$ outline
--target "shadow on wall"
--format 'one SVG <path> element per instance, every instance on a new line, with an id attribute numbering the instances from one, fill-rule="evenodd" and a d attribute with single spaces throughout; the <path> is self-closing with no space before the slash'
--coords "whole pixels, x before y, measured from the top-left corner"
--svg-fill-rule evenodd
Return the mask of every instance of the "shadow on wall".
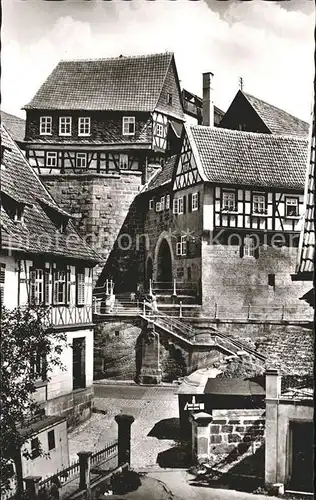
<path id="1" fill-rule="evenodd" d="M 143 216 L 139 206 L 139 200 L 134 200 L 131 204 L 127 214 L 101 273 L 95 287 L 102 287 L 107 279 L 113 279 L 115 286 L 114 293 L 136 292 L 138 283 L 143 281 L 144 269 L 145 241 L 145 237 L 140 237 L 143 233 Z"/>

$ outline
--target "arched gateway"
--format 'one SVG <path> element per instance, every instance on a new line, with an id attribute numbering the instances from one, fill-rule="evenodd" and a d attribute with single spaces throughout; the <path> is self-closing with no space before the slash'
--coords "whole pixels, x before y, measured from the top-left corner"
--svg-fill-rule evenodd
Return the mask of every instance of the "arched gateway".
<path id="1" fill-rule="evenodd" d="M 168 283 L 172 284 L 172 259 L 170 247 L 165 237 L 161 242 L 158 250 L 157 259 L 157 282 Z"/>

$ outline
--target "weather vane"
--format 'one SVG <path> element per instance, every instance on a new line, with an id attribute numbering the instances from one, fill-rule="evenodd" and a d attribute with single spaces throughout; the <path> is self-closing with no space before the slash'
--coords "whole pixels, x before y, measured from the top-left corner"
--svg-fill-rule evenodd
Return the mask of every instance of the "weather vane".
<path id="1" fill-rule="evenodd" d="M 239 87 L 242 92 L 244 84 L 243 78 L 244 77 L 239 77 Z"/>

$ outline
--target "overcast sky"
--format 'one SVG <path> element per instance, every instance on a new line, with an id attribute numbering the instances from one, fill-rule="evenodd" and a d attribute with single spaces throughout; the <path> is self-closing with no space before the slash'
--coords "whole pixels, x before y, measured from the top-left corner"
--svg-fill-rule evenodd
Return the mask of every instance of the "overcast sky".
<path id="1" fill-rule="evenodd" d="M 267 1 L 211 0 L 190 1 L 186 0 L 133 0 L 129 1 L 119 0 L 106 1 L 100 0 L 3 0 L 2 5 L 2 110 L 24 117 L 21 107 L 30 100 L 60 59 L 109 57 L 170 51 L 174 52 L 182 87 L 198 95 L 202 94 L 202 71 L 212 71 L 215 75 L 215 105 L 226 110 L 238 89 L 238 80 L 241 75 L 244 81 L 244 90 L 307 121 L 311 111 L 314 70 L 314 0 Z"/>

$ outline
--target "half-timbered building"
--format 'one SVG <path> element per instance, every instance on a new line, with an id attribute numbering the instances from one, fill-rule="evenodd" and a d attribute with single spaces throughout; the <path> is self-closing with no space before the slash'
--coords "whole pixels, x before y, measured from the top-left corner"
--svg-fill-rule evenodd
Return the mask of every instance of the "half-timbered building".
<path id="1" fill-rule="evenodd" d="M 145 258 L 145 278 L 152 277 L 154 283 L 162 281 L 172 283 L 175 279 L 183 283 L 184 288 L 191 289 L 202 303 L 204 311 L 214 312 L 216 305 L 233 307 L 236 311 L 250 303 L 254 306 L 266 307 L 286 305 L 294 313 L 299 304 L 297 292 L 289 276 L 295 269 L 300 230 L 302 225 L 305 171 L 307 158 L 307 139 L 287 136 L 229 130 L 216 127 L 194 126 L 184 125 L 181 153 L 166 164 L 167 169 L 157 174 L 139 197 L 143 199 L 142 205 L 147 205 L 144 232 L 149 234 L 149 245 Z"/>
<path id="2" fill-rule="evenodd" d="M 93 269 L 100 257 L 81 239 L 74 226 L 72 216 L 58 206 L 25 158 L 4 126 L 1 125 L 1 277 L 0 282 L 1 302 L 8 308 L 23 307 L 29 305 L 39 305 L 45 307 L 48 327 L 65 332 L 67 339 L 67 345 L 60 356 L 65 369 L 46 374 L 44 369 L 45 363 L 40 353 L 34 353 L 34 369 L 38 375 L 36 398 L 42 406 L 48 417 L 58 415 L 67 418 L 68 425 L 72 426 L 90 415 L 93 395 L 93 333 L 92 310 L 92 283 Z M 40 472 L 30 464 L 27 473 Z"/>
<path id="3" fill-rule="evenodd" d="M 41 175 L 51 193 L 65 210 L 82 215 L 82 219 L 78 226 L 81 233 L 92 242 L 106 260 L 133 200 L 143 184 L 156 168 L 162 164 L 169 148 L 174 151 L 180 142 L 181 127 L 184 117 L 179 81 L 173 53 L 163 53 L 153 55 L 92 60 L 61 61 L 26 107 L 26 155 L 36 172 Z"/>

